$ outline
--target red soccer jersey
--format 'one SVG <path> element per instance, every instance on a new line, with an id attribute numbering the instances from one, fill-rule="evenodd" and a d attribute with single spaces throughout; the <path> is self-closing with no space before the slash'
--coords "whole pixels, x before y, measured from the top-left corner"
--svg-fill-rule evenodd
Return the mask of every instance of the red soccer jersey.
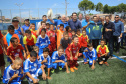
<path id="1" fill-rule="evenodd" d="M 109 52 L 108 48 L 105 44 L 104 47 L 101 47 L 101 45 L 99 45 L 96 50 L 98 53 L 106 54 L 104 53 Z M 100 54 L 98 54 L 98 57 L 100 57 Z"/>
<path id="2" fill-rule="evenodd" d="M 72 53 L 72 56 L 75 57 L 75 54 L 79 51 L 80 47 L 80 46 L 79 42 L 76 46 L 73 42 L 69 45 L 69 51 L 73 52 Z"/>
<path id="3" fill-rule="evenodd" d="M 55 36 L 55 32 L 53 31 L 48 31 L 47 34 L 49 37 L 52 33 L 52 36 L 50 38 L 50 42 L 52 43 L 56 43 Z"/>
<path id="4" fill-rule="evenodd" d="M 25 50 L 24 49 L 21 44 L 18 44 L 18 45 L 14 50 L 13 46 L 9 46 L 7 50 L 7 55 L 10 56 L 15 60 L 15 57 L 18 56 L 22 59 L 23 59 L 23 56 L 21 50 Z"/>
<path id="5" fill-rule="evenodd" d="M 35 36 L 37 39 L 37 34 L 36 36 L 37 31 L 35 30 L 34 32 L 31 28 L 31 34 Z"/>
<path id="6" fill-rule="evenodd" d="M 72 33 L 67 33 L 69 34 L 69 38 L 73 39 L 72 38 Z"/>
<path id="7" fill-rule="evenodd" d="M 3 52 L 1 45 L 0 46 L 0 54 L 4 53 Z M 1 29 L 0 32 L 0 39 L 4 38 L 3 37 L 3 36 L 1 32 Z"/>
<path id="8" fill-rule="evenodd" d="M 87 35 L 85 36 L 82 35 L 80 38 L 81 38 L 81 43 L 80 41 L 81 47 L 87 47 L 88 41 L 87 43 L 88 39 L 88 36 Z"/>

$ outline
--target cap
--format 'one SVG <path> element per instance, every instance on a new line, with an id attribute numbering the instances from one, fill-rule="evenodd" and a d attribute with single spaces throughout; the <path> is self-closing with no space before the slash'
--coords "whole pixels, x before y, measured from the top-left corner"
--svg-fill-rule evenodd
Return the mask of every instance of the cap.
<path id="1" fill-rule="evenodd" d="M 18 22 L 20 21 L 16 18 L 14 18 L 13 17 L 12 22 Z"/>

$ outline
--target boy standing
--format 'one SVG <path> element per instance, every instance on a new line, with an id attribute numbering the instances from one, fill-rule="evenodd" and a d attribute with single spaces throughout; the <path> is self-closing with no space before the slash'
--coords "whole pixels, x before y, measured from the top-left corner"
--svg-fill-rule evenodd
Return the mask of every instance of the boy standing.
<path id="1" fill-rule="evenodd" d="M 41 31 L 41 35 L 38 36 L 37 40 L 36 45 L 39 49 L 39 51 L 38 55 L 41 55 L 43 53 L 43 49 L 49 46 L 50 42 L 50 40 L 48 36 L 46 34 L 46 29 L 42 29 Z"/>
<path id="2" fill-rule="evenodd" d="M 27 52 L 27 54 L 28 56 L 33 49 L 34 44 L 35 46 L 36 41 L 36 37 L 33 35 L 32 35 L 30 30 L 26 30 L 25 33 L 26 36 L 23 38 L 23 43 L 25 44 L 25 48 Z"/>
<path id="3" fill-rule="evenodd" d="M 35 36 L 37 39 L 37 33 L 36 35 L 37 31 L 36 29 L 35 31 L 35 24 L 33 23 L 30 24 L 31 29 L 29 30 L 31 30 L 31 34 Z"/>

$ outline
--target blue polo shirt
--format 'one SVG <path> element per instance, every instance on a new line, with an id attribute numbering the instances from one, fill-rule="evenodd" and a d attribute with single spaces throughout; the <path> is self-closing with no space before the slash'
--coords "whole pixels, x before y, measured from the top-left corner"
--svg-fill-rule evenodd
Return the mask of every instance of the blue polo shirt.
<path id="1" fill-rule="evenodd" d="M 87 25 L 89 23 L 85 20 L 83 20 L 82 23 L 82 27 Z M 89 35 L 89 30 L 88 25 L 86 29 L 86 34 Z"/>
<path id="2" fill-rule="evenodd" d="M 121 21 L 115 22 L 114 20 L 115 28 L 115 32 L 113 32 L 113 36 L 120 36 L 120 34 L 124 32 L 124 25 Z"/>
<path id="3" fill-rule="evenodd" d="M 57 26 L 61 24 L 64 24 L 64 29 L 67 25 L 68 27 L 68 22 L 63 23 L 62 20 L 54 20 L 54 24 Z"/>
<path id="4" fill-rule="evenodd" d="M 30 24 L 29 26 L 26 26 L 25 23 L 22 27 L 24 31 L 24 32 L 29 29 Z"/>
<path id="5" fill-rule="evenodd" d="M 20 27 L 17 29 L 15 29 L 14 33 L 18 35 L 21 35 L 21 28 Z"/>
<path id="6" fill-rule="evenodd" d="M 73 28 L 76 32 L 78 30 L 76 29 L 81 29 L 82 27 L 81 22 L 78 20 L 77 19 L 74 23 L 73 19 L 72 19 L 68 21 L 68 24 L 73 31 Z"/>

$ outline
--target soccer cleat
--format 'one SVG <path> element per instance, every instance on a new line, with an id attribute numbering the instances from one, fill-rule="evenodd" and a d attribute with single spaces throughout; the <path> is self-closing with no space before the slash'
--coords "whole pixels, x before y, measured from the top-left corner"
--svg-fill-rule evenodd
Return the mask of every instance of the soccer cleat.
<path id="1" fill-rule="evenodd" d="M 73 68 L 73 69 L 78 70 L 78 68 L 74 67 Z"/>
<path id="2" fill-rule="evenodd" d="M 71 70 L 69 71 L 74 72 L 74 69 L 72 68 L 69 69 Z"/>
<path id="3" fill-rule="evenodd" d="M 103 63 L 108 66 L 110 65 L 106 62 Z"/>
<path id="4" fill-rule="evenodd" d="M 84 64 L 88 64 L 88 62 L 84 62 Z"/>
<path id="5" fill-rule="evenodd" d="M 54 73 L 56 71 L 53 69 L 52 68 L 51 73 Z"/>
<path id="6" fill-rule="evenodd" d="M 59 70 L 62 70 L 61 66 L 60 68 L 59 66 Z"/>

